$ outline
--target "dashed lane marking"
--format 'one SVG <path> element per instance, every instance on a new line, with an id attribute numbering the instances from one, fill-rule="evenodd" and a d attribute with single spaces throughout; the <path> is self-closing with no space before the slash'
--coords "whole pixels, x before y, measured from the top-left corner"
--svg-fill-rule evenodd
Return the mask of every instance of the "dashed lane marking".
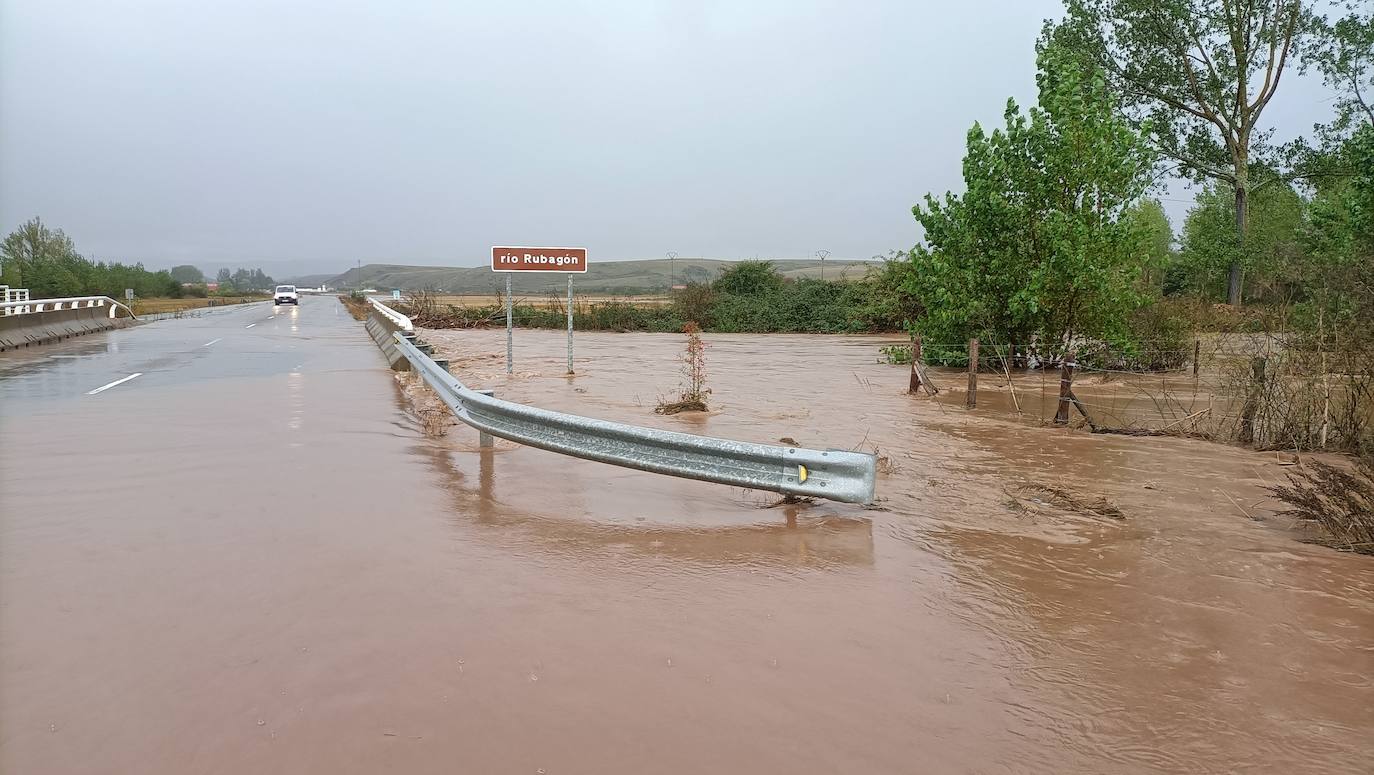
<path id="1" fill-rule="evenodd" d="M 94 395 L 134 379 L 142 375 L 142 373 L 134 373 L 130 375 L 114 381 L 89 391 L 86 395 Z"/>

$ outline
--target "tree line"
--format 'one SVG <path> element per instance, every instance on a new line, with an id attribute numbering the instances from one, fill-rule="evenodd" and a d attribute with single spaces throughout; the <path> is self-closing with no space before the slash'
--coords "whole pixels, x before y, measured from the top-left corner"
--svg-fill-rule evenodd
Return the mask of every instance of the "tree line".
<path id="1" fill-rule="evenodd" d="M 1282 307 L 1286 327 L 1321 326 L 1325 336 L 1339 331 L 1347 342 L 1368 339 L 1374 312 L 1374 108 L 1374 3 L 1337 3 L 1333 19 L 1308 0 L 1065 0 L 1065 18 L 1045 24 L 1036 43 L 1038 100 L 1027 110 L 1009 100 L 1001 125 L 989 131 L 975 123 L 966 136 L 963 194 L 929 195 L 912 209 L 925 237 L 909 254 L 912 271 L 906 286 L 921 307 L 911 326 L 934 342 L 961 342 L 973 337 L 1009 344 L 1033 342 L 1062 350 L 1087 339 L 1138 347 L 1162 335 L 1186 332 L 1181 302 Z M 1319 73 L 1336 95 L 1331 116 L 1305 137 L 1279 145 L 1262 117 L 1285 76 L 1300 68 Z M 1157 198 L 1161 181 L 1181 177 L 1201 187 L 1177 240 Z"/>
<path id="2" fill-rule="evenodd" d="M 169 270 L 148 270 L 140 263 L 94 261 L 83 256 L 76 250 L 73 240 L 60 229 L 51 229 L 38 218 L 33 218 L 8 235 L 0 245 L 0 283 L 15 288 L 28 288 L 33 298 L 57 298 L 94 295 L 122 298 L 126 289 L 132 289 L 139 298 L 164 297 L 179 298 L 188 295 L 206 295 L 205 278 L 199 269 L 191 265 L 181 265 Z M 274 280 L 259 269 L 230 271 L 224 268 L 219 274 L 219 293 L 243 293 L 271 290 Z"/>

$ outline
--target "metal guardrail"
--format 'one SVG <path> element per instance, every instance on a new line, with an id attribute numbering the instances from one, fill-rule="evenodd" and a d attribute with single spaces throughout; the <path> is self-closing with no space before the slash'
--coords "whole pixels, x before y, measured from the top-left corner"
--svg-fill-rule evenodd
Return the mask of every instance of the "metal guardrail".
<path id="1" fill-rule="evenodd" d="M 875 494 L 876 462 L 874 455 L 840 450 L 818 450 L 728 440 L 631 425 L 561 413 L 501 400 L 466 387 L 415 343 L 415 335 L 397 331 L 389 342 L 462 422 L 488 434 L 557 453 L 650 472 L 793 495 L 864 504 L 872 503 Z M 372 299 L 373 307 L 380 313 L 401 316 Z"/>
<path id="2" fill-rule="evenodd" d="M 86 296 L 49 299 L 30 299 L 22 301 L 12 301 L 0 302 L 0 313 L 6 316 L 24 314 L 31 314 L 68 309 L 77 309 L 109 306 L 109 318 L 117 317 L 117 310 L 123 308 L 132 319 L 137 317 L 129 307 L 107 296 Z"/>
<path id="3" fill-rule="evenodd" d="M 414 332 L 414 327 L 411 320 L 406 316 L 394 310 L 375 297 L 367 297 L 368 303 L 381 315 L 401 330 L 407 332 Z"/>

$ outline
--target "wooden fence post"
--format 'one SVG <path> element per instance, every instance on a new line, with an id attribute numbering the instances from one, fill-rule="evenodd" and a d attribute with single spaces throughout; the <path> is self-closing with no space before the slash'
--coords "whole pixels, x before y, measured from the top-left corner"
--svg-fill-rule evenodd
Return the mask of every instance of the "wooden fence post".
<path id="1" fill-rule="evenodd" d="M 1074 369 L 1076 365 L 1076 355 L 1075 351 L 1070 351 L 1064 359 L 1061 365 L 1061 378 L 1057 410 L 1054 422 L 1058 425 L 1067 424 L 1069 417 L 1072 398 L 1072 382 Z"/>
<path id="2" fill-rule="evenodd" d="M 1248 391 L 1241 413 L 1238 439 L 1243 443 L 1252 443 L 1255 439 L 1254 419 L 1258 409 L 1259 399 L 1262 392 L 1266 377 L 1266 359 L 1262 357 L 1255 357 L 1252 362 L 1252 383 Z"/>
<path id="3" fill-rule="evenodd" d="M 921 378 L 918 364 L 920 363 L 922 355 L 922 350 L 921 337 L 918 333 L 912 336 L 912 356 L 911 369 L 909 379 L 908 394 L 915 394 L 919 392 L 921 388 Z"/>
<path id="4" fill-rule="evenodd" d="M 972 338 L 969 343 L 968 389 L 966 396 L 966 408 L 972 409 L 976 407 L 976 403 L 978 359 L 979 342 L 977 338 Z"/>
<path id="5" fill-rule="evenodd" d="M 1200 353 L 1200 339 L 1195 339 L 1195 344 L 1193 360 L 1193 375 L 1196 379 L 1199 373 Z"/>

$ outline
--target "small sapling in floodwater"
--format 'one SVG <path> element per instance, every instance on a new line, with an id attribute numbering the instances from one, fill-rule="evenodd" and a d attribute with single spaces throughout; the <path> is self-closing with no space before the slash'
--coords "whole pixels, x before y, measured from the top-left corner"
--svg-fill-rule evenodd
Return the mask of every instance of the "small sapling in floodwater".
<path id="1" fill-rule="evenodd" d="M 706 397 L 712 390 L 706 386 L 705 353 L 706 343 L 700 338 L 701 329 L 696 323 L 690 322 L 685 325 L 683 330 L 687 337 L 685 351 L 681 357 L 683 377 L 687 380 L 677 401 L 669 402 L 660 402 L 655 411 L 660 414 L 674 414 L 690 411 L 707 412 Z"/>

